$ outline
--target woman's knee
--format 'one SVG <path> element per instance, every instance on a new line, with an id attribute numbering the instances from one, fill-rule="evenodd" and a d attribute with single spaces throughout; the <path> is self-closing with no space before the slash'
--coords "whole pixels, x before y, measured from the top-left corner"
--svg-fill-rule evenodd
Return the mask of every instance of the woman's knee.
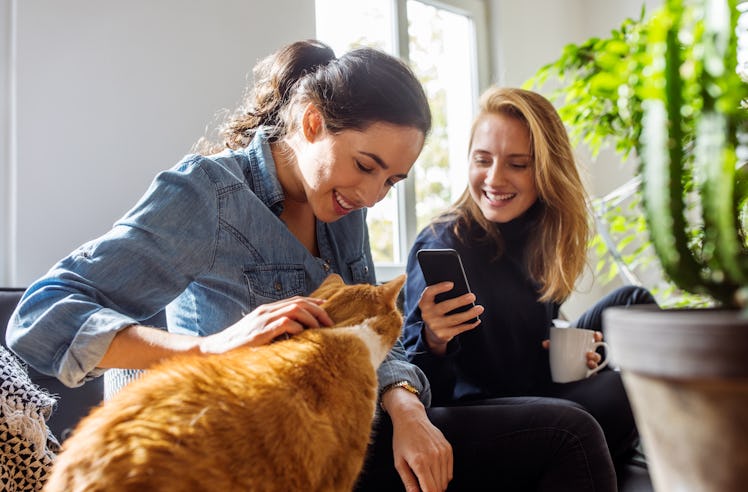
<path id="1" fill-rule="evenodd" d="M 543 403 L 547 408 L 546 412 L 550 421 L 549 423 L 558 429 L 569 433 L 584 442 L 588 442 L 597 446 L 601 444 L 605 447 L 605 438 L 602 428 L 597 420 L 581 405 L 575 402 L 564 400 L 556 399 L 551 403 Z"/>
<path id="2" fill-rule="evenodd" d="M 612 305 L 627 306 L 645 304 L 655 304 L 656 300 L 649 290 L 640 286 L 629 285 L 618 288 L 613 293 L 615 299 Z"/>
<path id="3" fill-rule="evenodd" d="M 599 422 L 579 404 L 569 401 L 550 398 L 541 408 L 546 422 L 549 426 L 546 446 L 552 450 L 551 458 L 546 464 L 546 474 L 538 490 L 615 490 L 615 473 L 605 434 Z M 567 485 L 559 488 L 559 482 Z"/>

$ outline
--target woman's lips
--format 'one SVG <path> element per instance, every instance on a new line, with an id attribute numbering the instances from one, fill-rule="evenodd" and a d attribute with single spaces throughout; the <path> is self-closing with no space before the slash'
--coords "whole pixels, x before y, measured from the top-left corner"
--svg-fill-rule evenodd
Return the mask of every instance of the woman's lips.
<path id="1" fill-rule="evenodd" d="M 347 200 L 338 192 L 334 190 L 333 194 L 335 209 L 338 214 L 343 215 L 347 214 L 355 208 L 355 204 L 352 203 Z"/>
<path id="2" fill-rule="evenodd" d="M 504 204 L 516 196 L 516 193 L 495 193 L 483 190 L 484 195 L 491 204 L 502 205 Z"/>

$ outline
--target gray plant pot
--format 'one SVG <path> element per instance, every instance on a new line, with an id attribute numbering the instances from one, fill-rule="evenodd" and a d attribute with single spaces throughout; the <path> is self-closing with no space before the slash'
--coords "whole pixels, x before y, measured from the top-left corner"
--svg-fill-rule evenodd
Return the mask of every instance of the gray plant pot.
<path id="1" fill-rule="evenodd" d="M 604 326 L 612 357 L 621 369 L 623 381 L 634 411 L 655 488 L 659 492 L 683 492 L 696 491 L 735 492 L 748 490 L 748 320 L 738 310 L 698 309 L 661 310 L 643 305 L 626 308 L 610 308 L 603 313 Z"/>

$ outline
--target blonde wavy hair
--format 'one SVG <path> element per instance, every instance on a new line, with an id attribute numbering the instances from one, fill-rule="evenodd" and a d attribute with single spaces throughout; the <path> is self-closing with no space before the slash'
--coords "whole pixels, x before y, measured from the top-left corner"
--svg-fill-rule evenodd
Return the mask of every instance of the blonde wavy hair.
<path id="1" fill-rule="evenodd" d="M 587 262 L 586 253 L 591 232 L 588 196 L 580 177 L 570 141 L 565 127 L 553 105 L 544 97 L 537 93 L 517 88 L 492 87 L 483 93 L 480 100 L 480 112 L 473 122 L 469 147 L 472 148 L 472 139 L 477 125 L 485 114 L 500 114 L 515 118 L 527 127 L 530 135 L 535 184 L 538 192 L 541 209 L 537 234 L 532 236 L 526 258 L 528 270 L 533 280 L 540 284 L 540 300 L 562 302 L 570 295 Z M 485 233 L 485 239 L 495 244 L 497 249 L 496 258 L 500 257 L 505 247 L 498 228 L 484 217 L 467 188 L 457 201 L 436 220 L 443 221 L 455 219 L 454 232 L 462 240 L 472 224 L 477 224 Z"/>

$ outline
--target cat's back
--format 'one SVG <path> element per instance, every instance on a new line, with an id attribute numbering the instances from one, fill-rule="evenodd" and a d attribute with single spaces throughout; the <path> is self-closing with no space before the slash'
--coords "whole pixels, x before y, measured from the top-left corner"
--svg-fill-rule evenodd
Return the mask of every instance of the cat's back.
<path id="1" fill-rule="evenodd" d="M 391 332 L 399 330 L 399 313 L 377 307 L 378 314 L 369 314 L 344 328 L 308 330 L 301 335 L 264 347 L 244 348 L 212 356 L 182 356 L 173 358 L 147 372 L 85 418 L 65 443 L 44 492 L 157 490 L 161 491 L 240 490 L 254 491 L 321 490 L 350 490 L 362 465 L 376 405 L 377 382 L 375 368 L 393 342 Z M 352 321 L 337 307 L 346 304 L 342 298 L 329 310 L 345 323 Z M 373 307 L 352 309 L 357 315 Z"/>

